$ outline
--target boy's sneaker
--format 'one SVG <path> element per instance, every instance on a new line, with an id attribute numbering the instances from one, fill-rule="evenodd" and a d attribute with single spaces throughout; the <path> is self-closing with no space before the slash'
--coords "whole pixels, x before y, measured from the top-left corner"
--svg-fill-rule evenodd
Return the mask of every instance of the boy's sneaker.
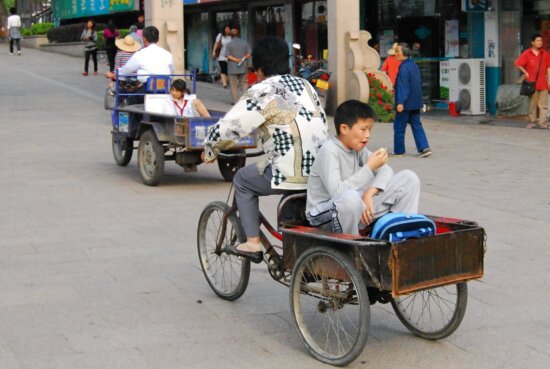
<path id="1" fill-rule="evenodd" d="M 432 153 L 431 149 L 429 148 L 427 148 L 422 151 L 422 152 L 418 154 L 418 157 L 423 158 L 430 156 Z"/>

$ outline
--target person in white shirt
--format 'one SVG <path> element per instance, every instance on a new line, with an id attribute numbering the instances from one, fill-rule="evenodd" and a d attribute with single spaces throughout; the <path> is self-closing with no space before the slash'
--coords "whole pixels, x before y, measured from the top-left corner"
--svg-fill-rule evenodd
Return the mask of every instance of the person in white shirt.
<path id="1" fill-rule="evenodd" d="M 136 93 L 145 93 L 145 85 L 149 76 L 170 75 L 174 73 L 173 57 L 170 52 L 158 46 L 159 36 L 159 30 L 153 26 L 148 26 L 143 29 L 143 39 L 144 47 L 133 55 L 124 66 L 118 69 L 118 75 L 123 76 L 137 73 L 139 81 L 142 85 Z M 143 103 L 143 96 L 130 96 L 128 103 Z"/>
<path id="2" fill-rule="evenodd" d="M 21 19 L 19 15 L 17 15 L 16 8 L 12 7 L 10 10 L 10 15 L 7 20 L 7 27 L 9 35 L 10 45 L 10 50 L 9 54 L 14 56 L 14 43 L 16 44 L 17 50 L 17 55 L 20 56 L 21 54 L 21 48 L 20 44 L 21 34 L 20 30 L 21 28 Z"/>
<path id="3" fill-rule="evenodd" d="M 173 115 L 180 117 L 210 117 L 210 114 L 204 105 L 201 100 L 197 99 L 195 94 L 190 94 L 188 89 L 187 89 L 185 81 L 181 79 L 176 79 L 171 86 L 170 95 L 167 99 L 163 107 L 163 113 Z"/>

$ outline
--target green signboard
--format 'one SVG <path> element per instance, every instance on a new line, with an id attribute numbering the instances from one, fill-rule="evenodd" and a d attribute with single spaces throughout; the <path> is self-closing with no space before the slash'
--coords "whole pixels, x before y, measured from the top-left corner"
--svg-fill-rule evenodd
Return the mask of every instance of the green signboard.
<path id="1" fill-rule="evenodd" d="M 124 11 L 130 11 L 139 10 L 139 0 L 53 0 L 53 14 L 54 18 L 65 19 L 87 17 L 101 15 Z"/>

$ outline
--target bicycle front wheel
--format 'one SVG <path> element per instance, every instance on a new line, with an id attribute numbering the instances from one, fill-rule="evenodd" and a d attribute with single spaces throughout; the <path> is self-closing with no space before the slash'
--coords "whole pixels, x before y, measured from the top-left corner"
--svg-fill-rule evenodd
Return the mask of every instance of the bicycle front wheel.
<path id="1" fill-rule="evenodd" d="M 231 301 L 238 299 L 245 291 L 248 284 L 250 272 L 250 261 L 246 258 L 231 255 L 223 251 L 226 246 L 241 242 L 244 238 L 237 215 L 223 202 L 217 201 L 208 204 L 201 214 L 198 227 L 197 239 L 198 253 L 203 272 L 210 286 L 217 295 L 223 299 Z M 224 230 L 225 232 L 220 249 L 216 249 L 218 241 Z M 223 216 L 229 212 L 226 221 Z M 225 230 L 221 229 L 225 223 Z"/>
<path id="2" fill-rule="evenodd" d="M 308 351 L 316 358 L 325 363 L 338 366 L 344 366 L 353 361 L 362 351 L 367 341 L 370 316 L 370 305 L 364 281 L 361 275 L 347 256 L 341 252 L 325 247 L 313 247 L 302 254 L 297 261 L 293 270 L 290 288 L 291 309 L 301 338 Z"/>
<path id="3" fill-rule="evenodd" d="M 460 324 L 465 314 L 467 303 L 467 284 L 465 282 L 426 290 L 405 295 L 392 298 L 391 303 L 394 310 L 399 319 L 412 334 L 426 339 L 435 340 L 445 338 L 454 332 Z"/>

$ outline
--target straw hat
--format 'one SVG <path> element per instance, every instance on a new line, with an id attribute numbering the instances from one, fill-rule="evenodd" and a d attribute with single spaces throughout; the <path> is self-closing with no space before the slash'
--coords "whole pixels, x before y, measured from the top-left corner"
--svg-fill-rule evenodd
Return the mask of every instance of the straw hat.
<path id="1" fill-rule="evenodd" d="M 137 42 L 135 40 L 132 36 L 128 35 L 123 39 L 117 39 L 115 42 L 116 46 L 120 49 L 127 52 L 135 52 L 141 49 L 141 45 Z"/>
<path id="2" fill-rule="evenodd" d="M 388 55 L 393 56 L 391 55 L 395 55 L 395 50 L 398 45 L 398 43 L 394 43 L 390 49 L 388 49 L 387 54 Z"/>

